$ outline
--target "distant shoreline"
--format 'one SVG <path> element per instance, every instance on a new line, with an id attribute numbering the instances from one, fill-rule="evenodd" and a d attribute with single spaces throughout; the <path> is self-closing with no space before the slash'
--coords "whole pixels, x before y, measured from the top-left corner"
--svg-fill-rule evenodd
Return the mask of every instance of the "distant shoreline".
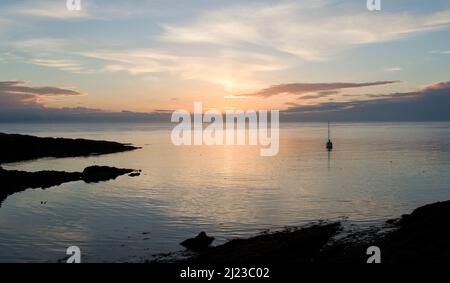
<path id="1" fill-rule="evenodd" d="M 127 124 L 160 124 L 175 125 L 170 120 L 169 116 L 168 119 L 162 120 L 117 120 L 119 121 L 111 120 L 94 120 L 90 121 L 82 120 L 64 120 L 60 121 L 50 120 L 34 120 L 12 121 L 0 121 L 0 125 L 12 125 L 16 124 L 19 125 L 23 124 L 34 125 L 55 125 L 74 124 L 72 125 L 80 124 L 85 125 L 90 124 L 94 125 L 99 124 L 116 124 L 120 125 Z M 363 120 L 359 121 L 355 120 L 334 120 L 333 123 L 340 124 L 373 124 L 396 123 L 402 124 L 403 123 L 407 124 L 418 123 L 449 123 L 450 120 L 381 120 Z M 328 120 L 286 120 L 280 119 L 280 124 L 298 123 L 317 124 L 323 124 L 328 122 Z"/>

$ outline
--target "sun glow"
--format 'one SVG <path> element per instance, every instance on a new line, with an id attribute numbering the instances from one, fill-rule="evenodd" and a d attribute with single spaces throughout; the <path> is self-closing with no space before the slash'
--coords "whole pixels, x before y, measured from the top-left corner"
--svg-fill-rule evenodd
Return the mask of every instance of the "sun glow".
<path id="1" fill-rule="evenodd" d="M 228 93 L 231 93 L 233 91 L 234 85 L 233 81 L 228 79 L 224 81 L 224 85 L 225 89 Z"/>

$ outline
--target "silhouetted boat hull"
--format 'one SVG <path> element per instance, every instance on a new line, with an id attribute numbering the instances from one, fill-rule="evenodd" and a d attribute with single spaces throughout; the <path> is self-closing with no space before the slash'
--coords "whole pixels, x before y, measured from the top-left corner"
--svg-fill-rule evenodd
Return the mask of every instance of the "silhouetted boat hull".
<path id="1" fill-rule="evenodd" d="M 333 149 L 333 143 L 329 140 L 326 144 L 326 148 L 329 152 L 330 151 Z"/>
<path id="2" fill-rule="evenodd" d="M 333 144 L 330 138 L 330 124 L 328 121 L 328 140 L 326 144 L 326 148 L 328 151 L 332 151 L 333 147 Z"/>

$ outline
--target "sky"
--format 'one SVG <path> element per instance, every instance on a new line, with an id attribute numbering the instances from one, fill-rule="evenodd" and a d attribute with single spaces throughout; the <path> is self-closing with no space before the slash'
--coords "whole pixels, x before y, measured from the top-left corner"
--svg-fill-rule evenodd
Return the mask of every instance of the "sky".
<path id="1" fill-rule="evenodd" d="M 81 0 L 81 11 L 68 11 L 65 0 L 18 1 L 2 0 L 0 4 L 0 120 L 31 119 L 46 117 L 50 119 L 73 116 L 132 117 L 160 118 L 176 109 L 192 110 L 194 101 L 202 101 L 204 108 L 231 109 L 280 109 L 288 119 L 320 120 L 328 118 L 358 120 L 450 120 L 450 115 L 443 103 L 448 103 L 450 94 L 450 0 L 423 1 L 419 0 L 381 0 L 381 11 L 368 11 L 365 0 L 262 0 L 258 1 L 214 0 L 150 0 L 133 1 Z"/>

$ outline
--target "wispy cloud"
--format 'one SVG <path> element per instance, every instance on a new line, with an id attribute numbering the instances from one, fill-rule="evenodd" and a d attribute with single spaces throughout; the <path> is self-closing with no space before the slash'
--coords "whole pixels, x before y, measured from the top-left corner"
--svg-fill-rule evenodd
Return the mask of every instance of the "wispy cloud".
<path id="1" fill-rule="evenodd" d="M 443 55 L 441 54 L 445 55 L 450 54 L 450 50 L 446 51 L 448 50 L 432 50 L 427 53 L 434 54 L 438 54 Z"/>
<path id="2" fill-rule="evenodd" d="M 121 45 L 117 48 L 103 48 L 104 44 L 97 43 L 86 45 L 85 41 L 75 38 L 35 38 L 16 42 L 12 44 L 15 49 L 14 53 L 31 64 L 58 69 L 75 73 L 94 73 L 123 72 L 133 75 L 152 75 L 169 74 L 183 80 L 200 80 L 221 85 L 227 85 L 231 81 L 238 80 L 238 84 L 234 86 L 246 89 L 260 88 L 265 83 L 256 79 L 257 75 L 262 72 L 271 72 L 285 69 L 292 64 L 288 57 L 243 50 L 220 48 L 212 50 L 194 49 L 188 49 L 183 46 L 164 49 L 158 48 L 130 48 Z"/>
<path id="3" fill-rule="evenodd" d="M 16 14 L 24 16 L 40 18 L 54 19 L 61 20 L 67 20 L 82 19 L 87 18 L 92 16 L 88 11 L 87 7 L 85 7 L 79 11 L 71 11 L 67 9 L 66 5 L 66 1 L 39 1 L 39 5 L 32 2 L 27 1 L 12 6 L 7 9 L 9 14 Z M 87 6 L 89 1 L 83 1 L 83 4 Z"/>
<path id="4" fill-rule="evenodd" d="M 129 49 L 125 50 L 100 50 L 81 52 L 80 55 L 91 58 L 104 61 L 104 71 L 125 71 L 131 74 L 136 74 L 155 73 L 169 71 L 176 66 L 179 56 L 167 54 L 159 50 L 147 49 Z"/>
<path id="5" fill-rule="evenodd" d="M 85 45 L 81 39 L 67 38 L 33 38 L 12 43 L 14 50 L 14 55 L 22 61 L 39 66 L 48 67 L 79 74 L 89 74 L 101 72 L 101 70 L 91 62 L 79 53 L 78 48 L 85 49 Z"/>
<path id="6" fill-rule="evenodd" d="M 193 52 L 186 54 L 182 52 L 172 52 L 155 49 L 130 49 L 126 50 L 99 50 L 83 52 L 79 55 L 103 61 L 104 65 L 103 71 L 112 72 L 121 71 L 129 73 L 133 75 L 148 74 L 169 73 L 177 75 L 180 79 L 193 79 L 202 80 L 221 85 L 225 85 L 235 78 L 239 78 L 239 87 L 250 88 L 261 86 L 254 77 L 259 72 L 275 71 L 284 69 L 289 64 L 288 60 L 282 59 L 274 55 L 256 53 L 248 51 L 226 50 L 215 50 L 214 55 L 210 54 L 196 54 Z"/>
<path id="7" fill-rule="evenodd" d="M 205 12 L 193 20 L 177 24 L 161 22 L 162 32 L 157 38 L 159 45 L 164 44 L 170 48 L 152 48 L 151 53 L 155 56 L 185 57 L 186 50 L 194 50 L 199 49 L 205 52 L 210 49 L 239 51 L 246 50 L 247 55 L 252 53 L 256 56 L 271 56 L 279 61 L 267 65 L 267 69 L 279 70 L 280 65 L 286 67 L 285 56 L 294 56 L 304 60 L 327 60 L 336 52 L 359 45 L 391 41 L 421 32 L 439 29 L 450 25 L 450 10 L 425 14 L 397 13 L 364 13 L 348 7 L 342 8 L 331 6 L 334 2 L 330 1 L 308 1 L 308 5 L 298 1 L 289 1 L 271 5 L 243 4 L 230 8 L 224 8 Z M 149 58 L 139 50 L 134 50 L 135 54 L 119 54 L 114 52 L 89 49 L 93 54 L 106 58 L 114 57 L 113 63 L 119 57 L 129 55 L 126 62 L 108 64 L 106 69 L 110 71 L 128 71 L 133 74 L 149 72 L 162 72 L 173 69 L 171 60 L 162 60 Z M 38 5 L 22 5 L 16 9 L 18 13 L 34 16 L 70 18 L 93 17 L 92 11 L 112 10 L 114 14 L 121 10 L 138 12 L 136 8 L 119 9 L 114 5 L 105 5 L 96 9 L 88 7 L 79 14 L 65 10 L 65 1 L 60 3 L 48 2 Z M 206 65 L 213 65 L 220 54 L 207 54 L 193 59 L 199 63 L 203 60 Z M 221 57 L 239 65 L 242 56 L 235 58 Z M 262 68 L 266 62 L 261 61 L 257 69 Z M 145 60 L 130 62 L 133 57 Z M 189 59 L 179 63 L 192 64 Z M 256 64 L 249 63 L 250 68 Z"/>
<path id="8" fill-rule="evenodd" d="M 67 71 L 75 72 L 80 72 L 80 73 L 84 71 L 82 66 L 77 62 L 71 60 L 63 59 L 43 59 L 35 58 L 30 61 L 31 63 L 42 66 L 56 68 Z"/>
<path id="9" fill-rule="evenodd" d="M 450 10 L 420 13 L 396 12 L 371 13 L 351 5 L 342 5 L 338 1 L 303 1 L 275 1 L 263 4 L 249 1 L 237 4 L 222 5 L 194 13 L 192 17 L 159 19 L 149 22 L 160 26 L 147 34 L 137 34 L 143 41 L 134 41 L 130 44 L 119 35 L 113 38 L 119 42 L 100 44 L 101 39 L 97 37 L 82 36 L 77 39 L 69 35 L 58 38 L 48 38 L 54 34 L 48 33 L 46 38 L 23 40 L 11 45 L 18 48 L 14 52 L 22 54 L 22 58 L 28 63 L 75 73 L 95 73 L 122 72 L 136 76 L 141 75 L 166 76 L 173 80 L 200 80 L 222 85 L 229 89 L 233 88 L 233 93 L 254 91 L 267 85 L 268 72 L 277 73 L 276 79 L 268 79 L 273 83 L 289 70 L 300 67 L 304 60 L 311 61 L 332 59 L 335 54 L 357 46 L 392 41 L 428 31 L 433 31 L 450 26 Z M 40 1 L 39 6 L 26 1 L 9 7 L 12 16 L 25 16 L 26 21 L 38 19 L 101 19 L 108 19 L 111 23 L 111 30 L 123 22 L 113 22 L 122 14 L 135 20 L 134 16 L 152 16 L 151 2 L 140 4 L 131 4 L 125 1 L 108 1 L 108 5 L 100 5 L 95 1 L 84 1 L 82 13 L 66 11 L 65 1 Z M 336 89 L 330 88 L 311 90 L 309 95 L 303 95 L 303 100 L 336 95 L 318 92 Z M 384 69 L 389 72 L 400 71 L 399 66 Z M 124 22 L 127 27 L 135 28 L 135 22 Z M 256 94 L 265 97 L 279 94 L 264 94 Z M 297 95 L 307 93 L 290 91 Z M 376 69 L 383 70 L 383 64 Z"/>
<path id="10" fill-rule="evenodd" d="M 402 68 L 400 67 L 388 67 L 384 69 L 386 72 L 397 72 L 402 71 Z"/>
<path id="11" fill-rule="evenodd" d="M 4 8 L 2 12 L 6 17 L 12 15 L 27 16 L 26 20 L 45 20 L 64 21 L 85 20 L 87 19 L 102 20 L 121 19 L 140 16 L 148 16 L 156 14 L 157 12 L 149 6 L 144 3 L 137 5 L 128 1 L 109 1 L 105 5 L 105 1 L 83 0 L 81 1 L 82 9 L 73 11 L 67 9 L 65 0 L 40 0 L 38 4 L 37 2 L 32 0 L 22 1 L 17 4 L 14 4 Z"/>
<path id="12" fill-rule="evenodd" d="M 209 12 L 202 15 L 199 19 L 179 25 L 163 25 L 164 33 L 160 36 L 164 41 L 186 44 L 208 44 L 216 46 L 240 46 L 249 44 L 295 55 L 305 60 L 324 60 L 337 51 L 358 45 L 390 41 L 409 36 L 421 32 L 438 29 L 450 25 L 450 10 L 435 13 L 425 14 L 395 13 L 362 13 L 346 6 L 344 10 L 338 8 L 326 9 L 330 1 L 321 1 L 321 5 L 305 5 L 300 2 L 290 2 L 266 6 L 249 4 L 249 5 Z"/>
<path id="13" fill-rule="evenodd" d="M 17 41 L 12 44 L 14 47 L 35 53 L 52 53 L 59 50 L 65 50 L 68 45 L 73 44 L 69 39 L 45 37 L 46 38 L 35 38 Z"/>

